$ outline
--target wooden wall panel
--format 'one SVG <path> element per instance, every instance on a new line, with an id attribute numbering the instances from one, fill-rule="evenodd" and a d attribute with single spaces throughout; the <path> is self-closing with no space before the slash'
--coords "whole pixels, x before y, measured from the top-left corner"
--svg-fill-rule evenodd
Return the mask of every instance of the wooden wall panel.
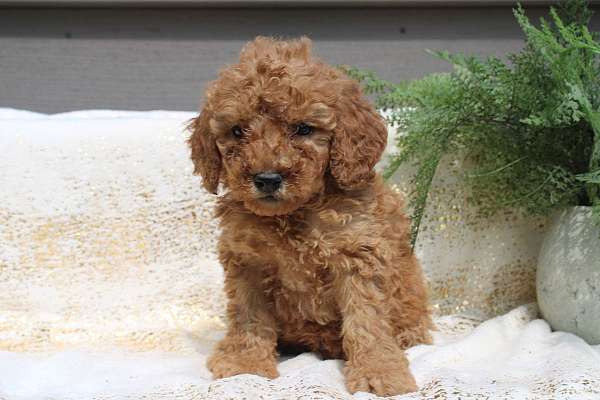
<path id="1" fill-rule="evenodd" d="M 509 7 L 471 7 L 467 8 L 357 8 L 211 9 L 63 8 L 0 8 L 0 107 L 24 108 L 45 112 L 55 112 L 89 108 L 146 110 L 155 109 L 192 110 L 197 108 L 202 90 L 224 64 L 234 62 L 242 44 L 258 35 L 293 37 L 305 34 L 313 39 L 316 53 L 328 62 L 335 64 L 348 64 L 370 69 L 391 80 L 413 79 L 435 71 L 450 70 L 447 64 L 425 53 L 424 49 L 445 49 L 483 55 L 503 55 L 522 46 L 522 36 Z M 529 12 L 537 18 L 545 9 L 533 8 Z"/>

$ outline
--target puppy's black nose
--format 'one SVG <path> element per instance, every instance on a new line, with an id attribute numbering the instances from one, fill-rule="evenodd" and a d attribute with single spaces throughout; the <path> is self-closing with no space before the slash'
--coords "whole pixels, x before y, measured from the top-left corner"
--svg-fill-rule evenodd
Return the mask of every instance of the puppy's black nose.
<path id="1" fill-rule="evenodd" d="M 280 174 L 272 172 L 266 172 L 255 175 L 253 179 L 255 185 L 258 190 L 264 193 L 269 194 L 274 192 L 279 189 L 283 180 L 282 176 Z"/>

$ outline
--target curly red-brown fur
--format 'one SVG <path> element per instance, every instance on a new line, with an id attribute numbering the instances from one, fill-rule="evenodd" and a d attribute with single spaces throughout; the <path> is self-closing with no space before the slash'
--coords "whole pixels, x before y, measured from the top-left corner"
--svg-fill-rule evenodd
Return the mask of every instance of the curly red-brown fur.
<path id="1" fill-rule="evenodd" d="M 222 231 L 219 242 L 219 257 L 225 271 L 225 288 L 227 296 L 228 333 L 215 349 L 207 364 L 216 379 L 242 373 L 252 373 L 272 378 L 277 376 L 276 361 L 277 347 L 301 346 L 330 358 L 346 359 L 344 371 L 349 391 L 371 391 L 381 395 L 392 395 L 417 390 L 403 350 L 413 345 L 430 341 L 429 330 L 432 326 L 421 269 L 409 246 L 409 223 L 402 211 L 404 206 L 401 198 L 387 187 L 373 169 L 385 146 L 387 134 L 384 122 L 362 94 L 359 85 L 340 71 L 321 62 L 311 55 L 309 40 L 280 41 L 260 36 L 243 49 L 238 63 L 223 70 L 207 91 L 203 111 L 190 127 L 193 132 L 189 140 L 196 173 L 201 174 L 206 189 L 215 193 L 220 182 L 225 192 L 218 200 L 217 215 L 220 219 Z M 265 171 L 275 171 L 283 177 L 283 187 L 267 200 L 253 184 L 253 176 Z M 309 135 L 296 135 L 293 128 L 302 122 L 314 129 Z M 235 136 L 231 131 L 238 125 L 244 134 Z"/>

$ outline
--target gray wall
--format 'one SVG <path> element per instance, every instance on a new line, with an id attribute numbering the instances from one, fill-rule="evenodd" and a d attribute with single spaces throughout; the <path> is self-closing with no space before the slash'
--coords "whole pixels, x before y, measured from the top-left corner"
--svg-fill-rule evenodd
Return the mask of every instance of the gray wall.
<path id="1" fill-rule="evenodd" d="M 522 35 L 508 6 L 459 8 L 272 8 L 189 8 L 185 9 L 95 8 L 0 8 L 0 107 L 21 108 L 44 112 L 56 112 L 78 109 L 121 109 L 144 110 L 156 109 L 189 110 L 197 109 L 203 89 L 223 65 L 234 62 L 242 44 L 257 35 L 298 36 L 304 34 L 313 38 L 316 53 L 332 64 L 348 64 L 370 69 L 390 80 L 413 79 L 435 71 L 448 71 L 450 66 L 425 53 L 424 49 L 445 49 L 456 52 L 501 56 L 522 47 Z M 544 12 L 545 8 L 532 8 L 529 13 L 536 18 Z"/>

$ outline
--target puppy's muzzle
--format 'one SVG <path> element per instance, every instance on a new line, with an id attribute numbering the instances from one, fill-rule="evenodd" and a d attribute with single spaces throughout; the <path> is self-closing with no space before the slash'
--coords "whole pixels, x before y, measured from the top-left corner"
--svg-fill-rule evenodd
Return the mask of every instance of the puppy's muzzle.
<path id="1" fill-rule="evenodd" d="M 272 172 L 264 172 L 258 174 L 253 177 L 253 181 L 257 189 L 261 192 L 265 194 L 271 194 L 278 190 L 282 186 L 283 178 L 280 174 Z"/>

